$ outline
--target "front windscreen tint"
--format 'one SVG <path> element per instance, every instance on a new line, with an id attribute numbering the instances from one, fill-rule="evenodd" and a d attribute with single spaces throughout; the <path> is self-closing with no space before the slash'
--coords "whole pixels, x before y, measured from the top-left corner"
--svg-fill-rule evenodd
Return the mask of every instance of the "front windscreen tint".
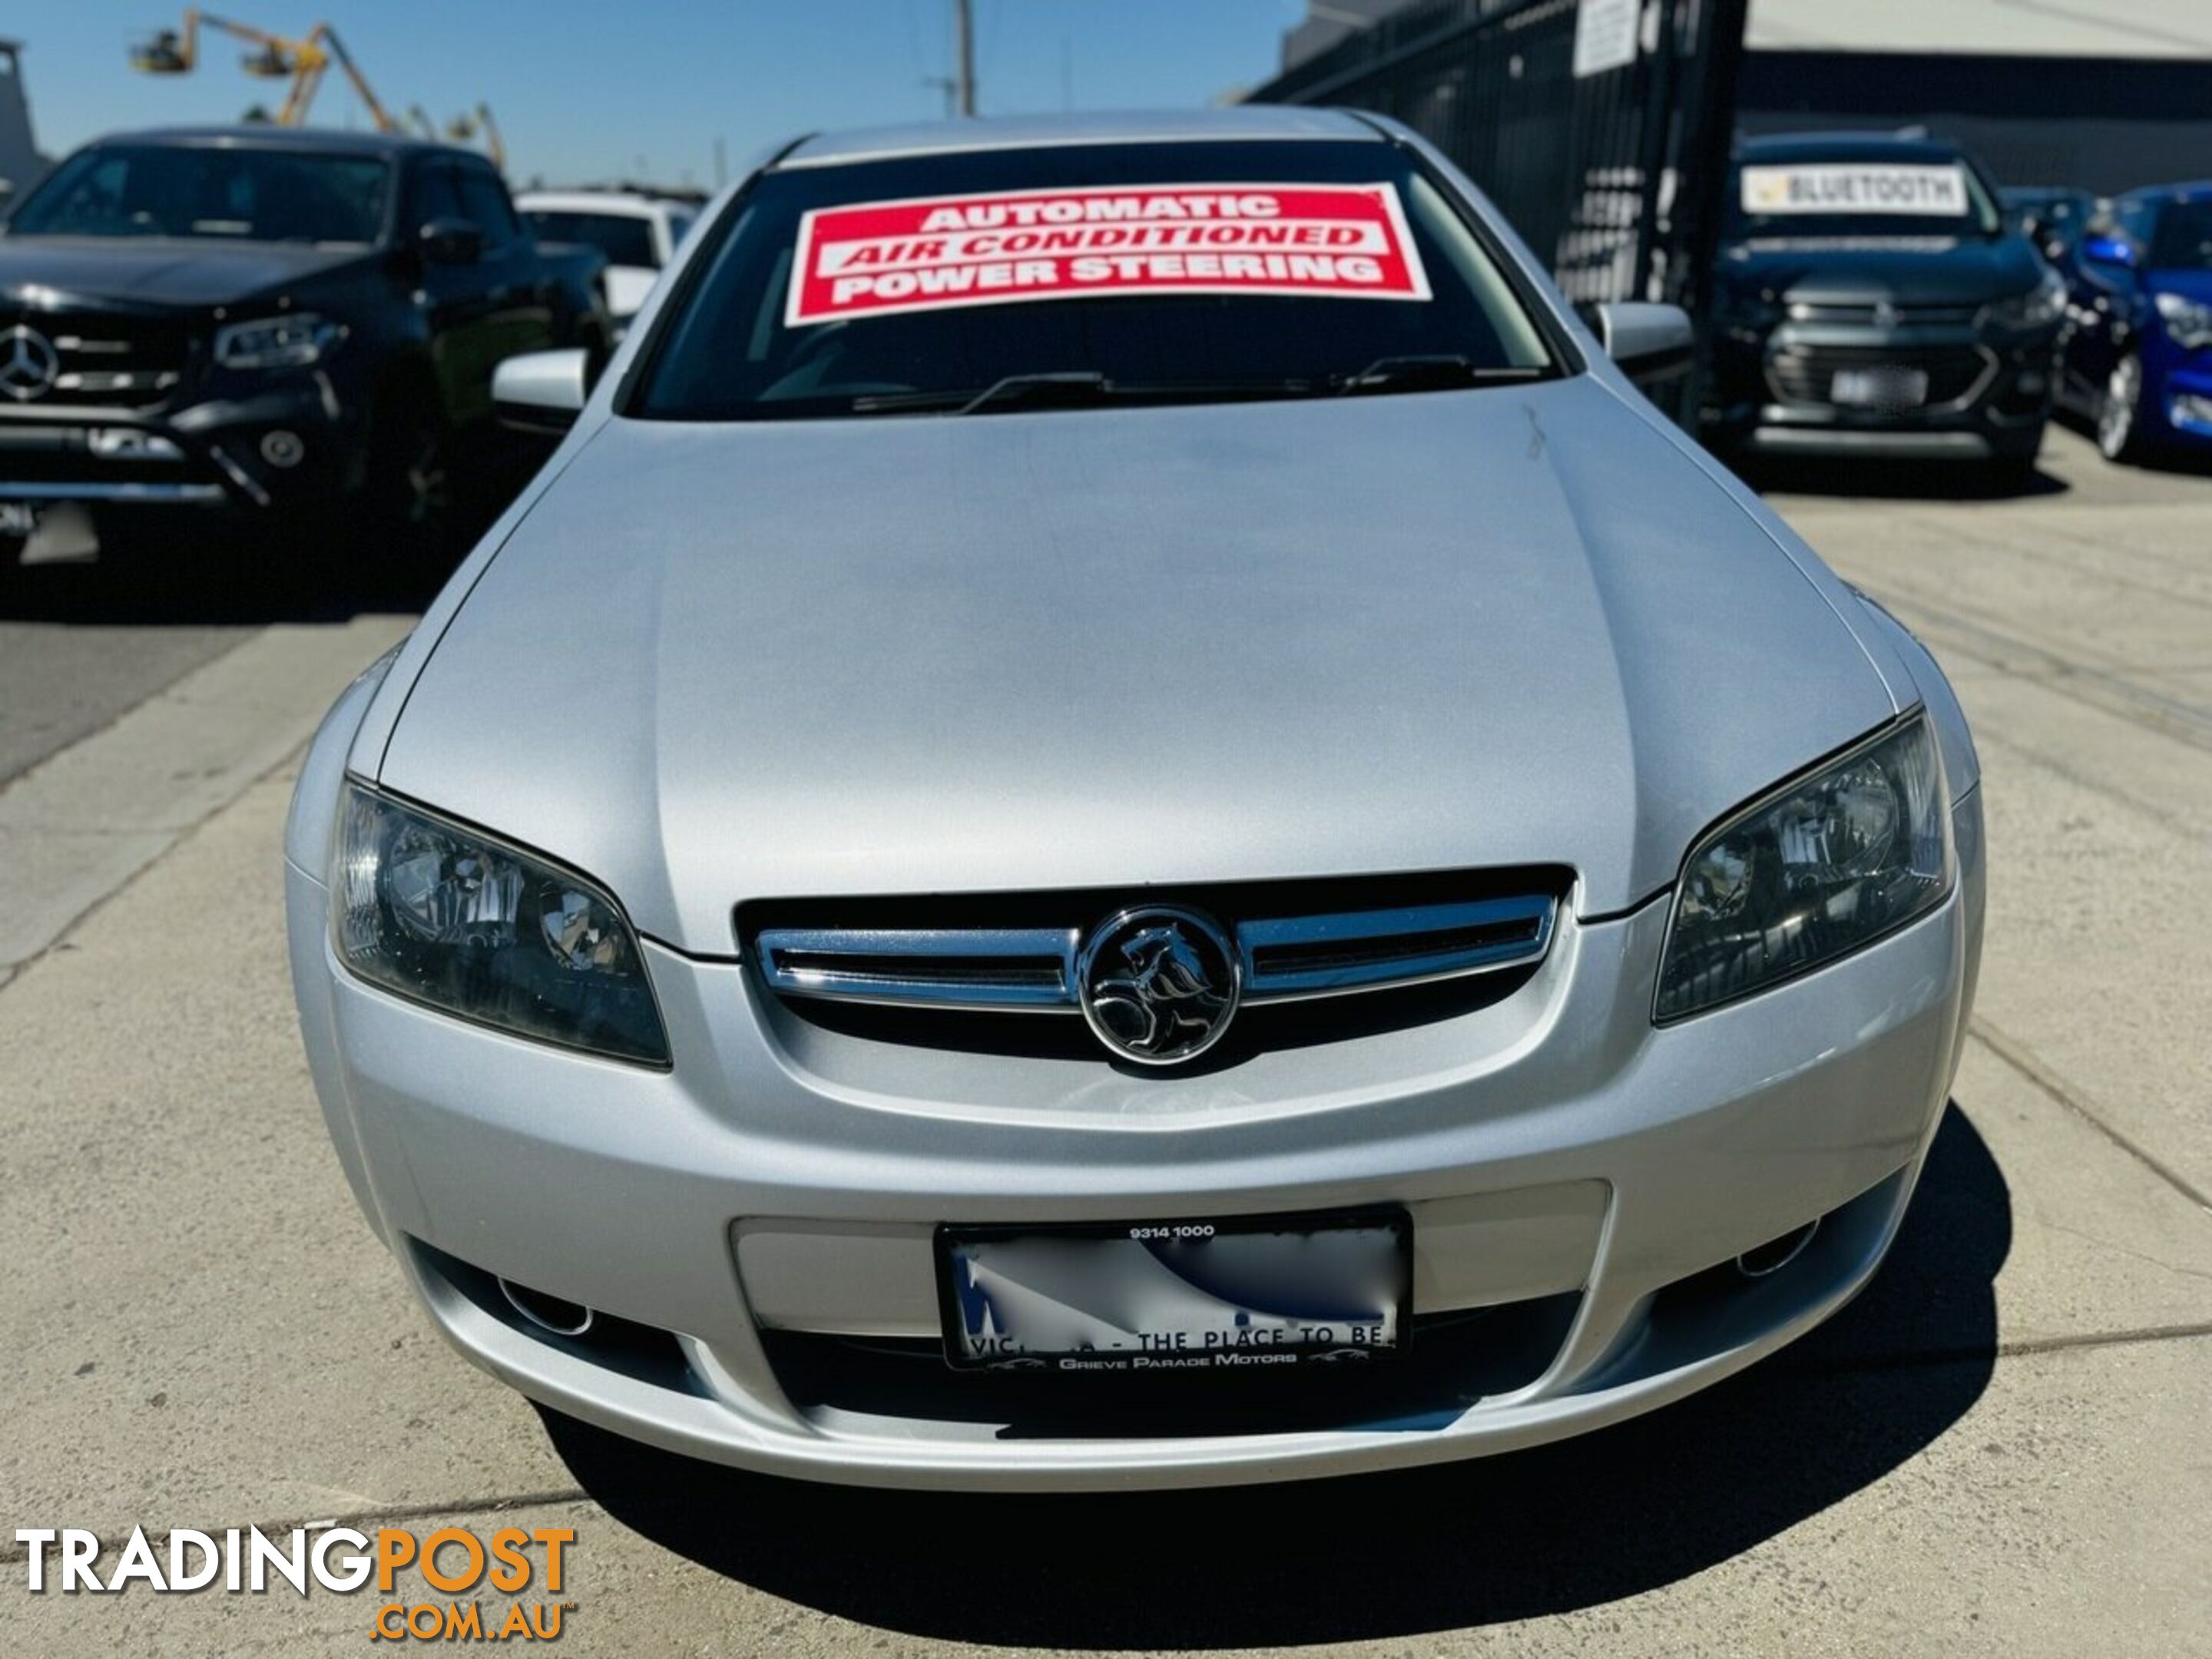
<path id="1" fill-rule="evenodd" d="M 1384 360 L 1435 357 L 1464 360 L 1467 385 L 1490 373 L 1525 379 L 1554 371 L 1552 352 L 1500 265 L 1456 204 L 1399 149 L 1385 143 L 1281 141 L 1030 148 L 776 171 L 763 176 L 707 234 L 715 238 L 653 351 L 629 414 L 674 419 L 775 419 L 931 411 L 1019 376 L 1102 376 L 1116 392 L 1225 400 L 1249 396 L 1320 395 Z M 1137 265 L 1143 241 L 1121 241 L 1105 283 L 1091 292 L 1001 290 L 915 295 L 908 273 L 896 279 L 909 308 L 837 315 L 846 296 L 833 283 L 793 286 L 804 216 L 824 236 L 866 207 L 952 200 L 981 225 L 1005 209 L 1006 229 L 1039 228 L 1011 204 L 1127 196 L 1145 203 L 1188 186 L 1198 220 L 1144 221 L 1146 224 L 1206 223 L 1197 194 L 1307 201 L 1395 200 L 1401 228 L 1360 232 L 1411 243 L 1395 293 L 1425 287 L 1425 298 L 1322 291 L 1332 275 L 1364 280 L 1369 272 L 1307 264 L 1235 267 L 1282 276 L 1285 291 L 1188 291 L 1176 283 L 1222 277 L 1231 267 L 1200 262 L 1213 247 L 1183 229 L 1169 262 Z M 1322 224 L 1315 247 L 1354 233 Z M 1002 265 L 1051 245 L 1024 240 Z"/>
<path id="2" fill-rule="evenodd" d="M 124 143 L 87 149 L 69 159 L 19 208 L 9 223 L 11 234 L 347 245 L 372 245 L 381 234 L 392 171 L 389 162 L 378 157 L 225 145 L 137 145 Z"/>
<path id="3" fill-rule="evenodd" d="M 2212 199 L 2172 202 L 2160 211 L 2145 264 L 2153 269 L 2212 270 Z"/>
<path id="4" fill-rule="evenodd" d="M 523 216 L 540 242 L 585 245 L 605 253 L 610 264 L 657 269 L 659 262 L 653 247 L 651 225 L 647 220 L 637 216 L 553 210 L 526 210 Z"/>

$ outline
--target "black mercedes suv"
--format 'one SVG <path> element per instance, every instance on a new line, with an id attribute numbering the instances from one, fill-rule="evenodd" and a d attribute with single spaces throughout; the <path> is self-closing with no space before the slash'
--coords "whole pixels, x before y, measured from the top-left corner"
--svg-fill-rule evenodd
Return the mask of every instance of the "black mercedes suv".
<path id="1" fill-rule="evenodd" d="M 1716 280 L 1712 368 L 1704 410 L 1708 441 L 1732 455 L 1825 455 L 1960 459 L 2022 473 L 2032 470 L 2053 398 L 2055 342 L 2065 307 L 2065 284 L 2003 213 L 1997 191 L 1978 161 L 1948 143 L 1863 134 L 1747 139 L 1738 147 L 1729 192 L 1730 216 Z"/>
<path id="2" fill-rule="evenodd" d="M 497 362 L 517 352 L 570 345 L 604 352 L 609 335 L 597 251 L 538 245 L 488 161 L 462 149 L 402 138 L 263 127 L 125 134 L 95 142 L 64 161 L 10 212 L 0 243 L 0 569 L 27 539 L 96 544 L 94 514 L 301 520 L 369 528 L 386 553 L 422 538 L 454 495 L 495 475 L 505 441 L 493 416 L 489 383 Z"/>

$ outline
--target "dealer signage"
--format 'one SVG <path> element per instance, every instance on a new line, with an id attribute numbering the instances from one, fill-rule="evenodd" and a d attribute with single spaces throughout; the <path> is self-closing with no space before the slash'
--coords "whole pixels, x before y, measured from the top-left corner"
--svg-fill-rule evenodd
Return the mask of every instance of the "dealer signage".
<path id="1" fill-rule="evenodd" d="M 809 211 L 802 217 L 786 309 L 786 325 L 795 327 L 846 319 L 1036 300 L 1155 295 L 1243 293 L 1424 301 L 1431 293 L 1395 186 L 1237 184 L 1002 192 L 860 204 Z"/>
<path id="2" fill-rule="evenodd" d="M 1963 170 L 1956 165 L 1907 165 L 1826 163 L 1744 167 L 1741 180 L 1741 205 L 1746 213 L 1759 216 L 1837 214 L 1868 214 L 1958 218 L 1968 213 L 1968 198 Z"/>

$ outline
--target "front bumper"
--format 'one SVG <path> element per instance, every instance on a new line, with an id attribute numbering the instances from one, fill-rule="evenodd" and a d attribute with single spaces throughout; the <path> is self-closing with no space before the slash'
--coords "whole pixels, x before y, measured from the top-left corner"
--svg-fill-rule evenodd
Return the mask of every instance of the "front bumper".
<path id="1" fill-rule="evenodd" d="M 326 377 L 313 372 L 277 376 L 246 397 L 211 398 L 156 410 L 31 404 L 0 409 L 0 501 L 172 510 L 227 509 L 257 514 L 311 505 L 361 483 L 364 458 L 359 425 Z"/>
<path id="2" fill-rule="evenodd" d="M 744 967 L 645 947 L 678 1063 L 658 1074 L 507 1039 L 392 999 L 346 975 L 329 951 L 325 890 L 310 872 L 288 868 L 291 954 L 307 1049 L 332 1136 L 356 1194 L 448 1340 L 475 1362 L 544 1404 L 678 1452 L 773 1473 L 866 1484 L 1057 1489 L 1286 1479 L 1395 1467 L 1530 1445 L 1613 1422 L 1712 1382 L 1783 1345 L 1842 1306 L 1875 1270 L 1899 1222 L 1948 1092 L 1971 998 L 1982 908 L 1978 798 L 1959 803 L 1961 883 L 1939 912 L 1817 975 L 1662 1030 L 1649 1018 L 1666 905 L 1588 925 L 1565 921 L 1543 969 L 1512 994 L 1468 1013 L 1255 1058 L 1206 1075 L 1129 1078 L 1105 1065 L 912 1048 L 819 1029 L 765 998 Z M 938 1329 L 930 1236 L 936 1223 L 1158 1219 L 1334 1209 L 1405 1204 L 1414 1219 L 1416 1320 L 1483 1309 L 1565 1308 L 1528 1373 L 1502 1389 L 1446 1378 L 1429 1400 L 1377 1414 L 1351 1386 L 1303 1422 L 1260 1433 L 1120 1428 L 1112 1395 L 1079 1430 L 1040 1430 L 1020 1416 L 944 1408 L 945 1378 L 843 1398 L 794 1376 L 793 1346 L 925 1343 Z M 611 1315 L 607 1340 L 551 1337 L 505 1306 L 491 1274 Z M 1819 1218 L 1812 1243 L 1778 1273 L 1751 1280 L 1723 1264 Z M 1273 1378 L 1218 1378 L 1261 1401 Z"/>
<path id="3" fill-rule="evenodd" d="M 1722 328 L 1716 336 L 1705 424 L 1715 441 L 1754 454 L 1945 459 L 2024 459 L 2035 455 L 2057 386 L 2055 328 L 2012 334 L 1958 325 L 1907 325 L 1893 328 L 1784 321 L 1767 330 Z M 1929 400 L 1911 408 L 1863 408 L 1838 404 L 1832 395 L 1835 372 L 1850 368 L 1896 368 L 1929 374 Z"/>

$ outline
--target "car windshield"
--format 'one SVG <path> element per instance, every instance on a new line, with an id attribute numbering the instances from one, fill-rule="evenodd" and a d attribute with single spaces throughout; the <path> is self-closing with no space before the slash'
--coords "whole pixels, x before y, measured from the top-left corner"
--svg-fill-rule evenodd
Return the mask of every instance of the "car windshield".
<path id="1" fill-rule="evenodd" d="M 977 412 L 1145 400 L 1190 402 L 1429 389 L 1534 379 L 1559 371 L 1503 262 L 1465 212 L 1400 148 L 1380 142 L 1244 141 L 1032 148 L 780 169 L 763 176 L 714 228 L 674 316 L 664 327 L 629 413 L 659 418 L 732 420 Z"/>
<path id="2" fill-rule="evenodd" d="M 392 171 L 383 158 L 295 149 L 210 144 L 156 145 L 114 144 L 83 150 L 70 158 L 16 210 L 9 228 L 14 234 L 143 237 L 338 245 L 373 245 L 380 234 Z"/>
<path id="3" fill-rule="evenodd" d="M 526 209 L 522 215 L 540 242 L 580 244 L 603 252 L 610 264 L 657 269 L 660 263 L 654 251 L 650 222 L 644 217 L 606 213 L 545 209 Z"/>
<path id="4" fill-rule="evenodd" d="M 1733 240 L 1772 240 L 1996 238 L 2003 223 L 1997 204 L 1975 168 L 1962 159 L 1912 152 L 1894 160 L 1863 154 L 1799 154 L 1784 160 L 1749 157 L 1738 165 L 1730 194 Z"/>
<path id="5" fill-rule="evenodd" d="M 2172 270 L 2212 270 L 2212 199 L 2172 202 L 2160 212 L 2146 262 L 2150 268 Z"/>

